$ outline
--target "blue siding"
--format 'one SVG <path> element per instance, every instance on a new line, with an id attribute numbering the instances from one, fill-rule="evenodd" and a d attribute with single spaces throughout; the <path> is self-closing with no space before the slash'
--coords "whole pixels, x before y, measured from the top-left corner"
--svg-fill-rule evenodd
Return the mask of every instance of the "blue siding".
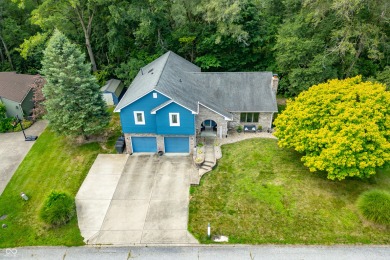
<path id="1" fill-rule="evenodd" d="M 122 129 L 123 133 L 156 133 L 156 115 L 150 114 L 151 110 L 168 100 L 168 98 L 164 96 L 157 92 L 157 98 L 153 98 L 153 91 L 131 104 L 121 110 L 120 114 Z M 144 111 L 145 121 L 145 125 L 135 125 L 134 116 L 133 111 Z"/>
<path id="2" fill-rule="evenodd" d="M 165 148 L 165 152 L 168 153 L 188 153 L 189 151 L 189 138 L 187 137 L 165 137 L 164 140 Z"/>
<path id="3" fill-rule="evenodd" d="M 157 129 L 156 133 L 163 135 L 195 135 L 195 115 L 193 115 L 191 111 L 175 103 L 172 103 L 157 111 L 156 116 L 157 114 L 156 122 L 157 120 Z M 170 126 L 169 113 L 179 113 L 180 121 L 180 126 Z"/>
<path id="4" fill-rule="evenodd" d="M 137 152 L 157 152 L 157 147 L 156 138 L 154 137 L 132 137 L 132 148 L 134 153 Z"/>

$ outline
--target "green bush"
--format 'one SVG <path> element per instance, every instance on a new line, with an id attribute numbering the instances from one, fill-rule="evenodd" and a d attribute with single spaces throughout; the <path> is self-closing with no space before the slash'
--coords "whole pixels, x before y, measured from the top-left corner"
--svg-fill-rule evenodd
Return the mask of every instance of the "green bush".
<path id="1" fill-rule="evenodd" d="M 6 113 L 6 109 L 4 105 L 5 104 L 0 103 L 0 133 L 2 133 L 6 132 L 10 129 L 12 128 L 11 122 L 12 120 L 11 118 L 7 118 Z"/>
<path id="2" fill-rule="evenodd" d="M 40 217 L 44 222 L 53 226 L 58 226 L 63 225 L 70 221 L 75 214 L 75 200 L 69 195 L 67 193 L 61 192 L 52 191 L 49 195 L 40 211 Z"/>
<path id="3" fill-rule="evenodd" d="M 30 127 L 33 123 L 32 121 L 23 119 L 21 122 L 23 126 L 23 129 L 26 129 Z M 17 132 L 22 131 L 20 124 L 19 122 L 15 127 L 14 126 L 13 132 Z"/>
<path id="4" fill-rule="evenodd" d="M 386 225 L 390 225 L 390 193 L 386 192 L 386 191 L 374 189 L 375 190 L 370 190 L 363 193 L 359 197 L 357 201 L 357 206 L 360 212 L 366 219 L 374 222 L 380 224 Z"/>

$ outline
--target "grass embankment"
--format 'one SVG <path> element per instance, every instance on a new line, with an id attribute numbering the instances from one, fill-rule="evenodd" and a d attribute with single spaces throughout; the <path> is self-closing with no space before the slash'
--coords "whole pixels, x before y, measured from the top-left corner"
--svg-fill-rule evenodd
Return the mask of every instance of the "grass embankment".
<path id="1" fill-rule="evenodd" d="M 229 236 L 229 243 L 237 243 L 260 244 L 266 243 L 289 244 L 349 244 L 353 243 L 372 244 L 390 244 L 390 227 L 379 226 L 365 221 L 359 216 L 355 201 L 362 192 L 375 188 L 385 190 L 390 190 L 390 168 L 379 170 L 377 175 L 368 180 L 351 179 L 342 181 L 333 181 L 326 179 L 326 173 L 310 173 L 308 169 L 301 164 L 299 154 L 293 151 L 279 148 L 276 140 L 266 139 L 252 139 L 233 144 L 222 146 L 223 156 L 216 168 L 202 179 L 200 186 L 191 189 L 189 229 L 202 243 L 210 243 L 206 236 L 207 223 L 211 223 L 212 234 Z"/>
<path id="2" fill-rule="evenodd" d="M 120 134 L 119 125 L 119 116 L 115 114 L 110 124 L 107 142 L 99 143 L 95 142 L 81 145 L 75 144 L 65 137 L 56 134 L 47 129 L 41 134 L 13 176 L 0 198 L 0 216 L 7 215 L 6 219 L 0 220 L 0 224 L 5 224 L 9 227 L 0 230 L 0 248 L 41 245 L 61 245 L 72 246 L 84 244 L 77 223 L 77 217 L 73 218 L 70 223 L 58 228 L 50 228 L 39 219 L 39 211 L 42 205 L 52 190 L 63 191 L 75 196 L 90 168 L 99 153 L 113 153 L 115 141 Z M 29 201 L 23 201 L 20 195 L 22 191 L 29 197 Z"/>

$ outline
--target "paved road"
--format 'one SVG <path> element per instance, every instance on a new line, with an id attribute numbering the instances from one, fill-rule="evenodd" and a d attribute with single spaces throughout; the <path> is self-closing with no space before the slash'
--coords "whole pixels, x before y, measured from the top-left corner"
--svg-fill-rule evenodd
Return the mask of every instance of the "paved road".
<path id="1" fill-rule="evenodd" d="M 34 141 L 25 141 L 24 137 L 22 132 L 16 132 L 14 133 L 6 133 L 0 134 L 0 195 L 1 195 L 16 170 L 34 143 Z M 40 135 L 46 127 L 47 121 L 41 120 L 32 125 L 31 127 L 25 130 L 26 135 Z"/>
<path id="2" fill-rule="evenodd" d="M 159 157 L 154 155 L 99 155 L 91 168 L 76 197 L 77 213 L 81 232 L 87 244 L 120 245 L 124 246 L 140 244 L 159 244 L 170 243 L 179 244 L 198 243 L 187 230 L 189 193 L 189 173 L 192 168 L 190 156 L 163 156 Z"/>
<path id="3" fill-rule="evenodd" d="M 69 248 L 63 247 L 42 247 L 7 249 L 3 249 L 0 253 L 0 259 L 64 259 L 98 259 L 149 259 L 153 260 L 176 259 L 198 259 L 202 260 L 213 259 L 239 260 L 268 259 L 272 260 L 276 259 L 303 260 L 301 259 L 331 260 L 335 259 L 340 260 L 362 260 L 360 259 L 386 260 L 390 259 L 390 246 L 286 246 L 276 246 L 269 245 L 265 246 L 202 246 L 180 247 L 176 246 L 170 247 L 160 247 L 156 246 L 152 247 L 73 247 Z"/>

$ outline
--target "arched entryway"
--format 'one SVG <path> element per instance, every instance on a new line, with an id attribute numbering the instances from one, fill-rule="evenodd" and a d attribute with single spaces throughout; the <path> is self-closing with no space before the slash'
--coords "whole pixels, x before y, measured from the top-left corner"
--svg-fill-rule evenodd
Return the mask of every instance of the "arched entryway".
<path id="1" fill-rule="evenodd" d="M 209 119 L 205 119 L 201 124 L 201 136 L 216 136 L 217 134 L 217 129 L 218 125 L 217 124 L 214 120 Z"/>

